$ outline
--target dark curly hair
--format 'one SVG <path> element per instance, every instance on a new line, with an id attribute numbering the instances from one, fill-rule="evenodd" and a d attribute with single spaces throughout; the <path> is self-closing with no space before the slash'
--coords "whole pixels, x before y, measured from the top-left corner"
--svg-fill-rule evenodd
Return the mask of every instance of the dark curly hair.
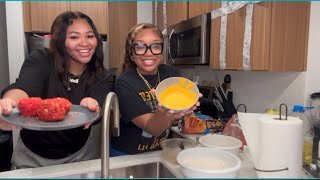
<path id="1" fill-rule="evenodd" d="M 93 22 L 90 17 L 83 13 L 74 11 L 67 11 L 57 16 L 53 23 L 51 27 L 51 34 L 50 47 L 49 51 L 53 58 L 55 66 L 56 75 L 59 81 L 62 82 L 64 88 L 68 88 L 68 79 L 67 77 L 69 72 L 70 64 L 69 58 L 70 58 L 69 54 L 68 54 L 65 46 L 66 36 L 67 30 L 70 25 L 72 25 L 74 20 L 79 19 L 85 19 L 91 27 L 97 40 L 97 46 L 95 51 L 91 59 L 87 64 L 88 79 L 86 81 L 85 88 L 86 92 L 88 89 L 96 80 L 101 78 L 105 69 L 103 65 L 103 55 L 102 42 L 97 30 Z"/>

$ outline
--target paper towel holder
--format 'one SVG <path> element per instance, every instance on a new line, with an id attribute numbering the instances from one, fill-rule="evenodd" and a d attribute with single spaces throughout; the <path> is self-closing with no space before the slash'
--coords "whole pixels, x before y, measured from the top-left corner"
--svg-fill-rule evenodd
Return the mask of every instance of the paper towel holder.
<path id="1" fill-rule="evenodd" d="M 247 113 L 247 109 L 245 104 L 239 104 L 236 109 L 238 112 L 238 110 L 242 105 L 244 108 L 244 112 Z"/>
<path id="2" fill-rule="evenodd" d="M 281 103 L 283 104 L 280 104 L 279 109 L 279 118 L 273 118 L 276 120 L 287 120 L 288 110 L 288 108 L 286 104 L 285 103 Z M 282 119 L 281 113 L 282 111 L 282 106 L 286 107 L 285 108 L 285 119 Z"/>

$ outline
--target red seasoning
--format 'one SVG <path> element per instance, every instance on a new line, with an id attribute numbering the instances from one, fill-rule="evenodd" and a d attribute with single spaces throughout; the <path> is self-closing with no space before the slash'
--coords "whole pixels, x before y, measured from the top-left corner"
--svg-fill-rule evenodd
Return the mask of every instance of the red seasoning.
<path id="1" fill-rule="evenodd" d="M 22 117 L 38 117 L 37 112 L 42 102 L 42 99 L 38 97 L 32 97 L 30 98 L 25 98 L 19 101 L 18 106 L 19 111 Z"/>
<path id="2" fill-rule="evenodd" d="M 64 114 L 65 116 L 66 112 L 63 106 L 55 99 L 44 99 L 40 107 L 37 111 L 37 115 L 38 114 L 40 120 L 47 121 L 60 121 L 64 119 Z"/>
<path id="3" fill-rule="evenodd" d="M 65 114 L 69 112 L 72 106 L 72 104 L 68 99 L 57 97 L 59 98 L 46 99 L 42 100 L 41 98 L 37 97 L 34 97 L 30 98 L 26 98 L 21 100 L 18 105 L 19 112 L 20 112 L 22 117 L 39 117 L 40 120 L 45 121 L 60 121 L 64 119 L 65 115 Z"/>

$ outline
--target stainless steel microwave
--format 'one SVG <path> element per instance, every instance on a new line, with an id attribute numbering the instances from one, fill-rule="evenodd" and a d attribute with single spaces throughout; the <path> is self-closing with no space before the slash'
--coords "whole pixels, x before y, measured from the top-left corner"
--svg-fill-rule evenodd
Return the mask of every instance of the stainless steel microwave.
<path id="1" fill-rule="evenodd" d="M 195 64 L 193 65 L 202 64 L 209 64 L 210 46 L 210 14 L 203 14 L 171 26 L 167 28 L 168 42 L 167 57 L 168 55 L 167 63 L 170 64 Z"/>

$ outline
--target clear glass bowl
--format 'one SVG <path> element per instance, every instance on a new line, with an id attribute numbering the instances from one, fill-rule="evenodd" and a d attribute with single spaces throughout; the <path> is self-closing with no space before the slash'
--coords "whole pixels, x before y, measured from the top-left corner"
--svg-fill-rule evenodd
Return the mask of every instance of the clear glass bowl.
<path id="1" fill-rule="evenodd" d="M 161 142 L 161 146 L 163 150 L 162 154 L 162 158 L 167 161 L 173 164 L 178 164 L 176 158 L 178 153 L 184 149 L 192 148 L 196 146 L 197 144 L 197 143 L 189 139 L 179 138 L 170 138 L 172 139 L 167 139 Z"/>

